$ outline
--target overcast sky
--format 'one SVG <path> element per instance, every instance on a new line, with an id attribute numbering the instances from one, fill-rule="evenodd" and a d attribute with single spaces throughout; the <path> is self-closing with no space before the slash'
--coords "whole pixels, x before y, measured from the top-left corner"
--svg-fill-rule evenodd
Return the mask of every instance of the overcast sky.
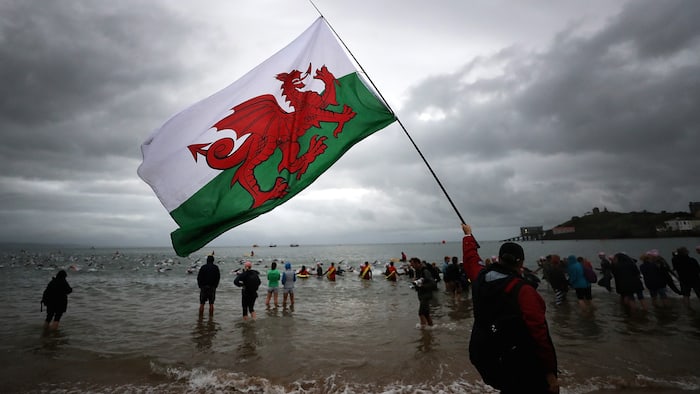
<path id="1" fill-rule="evenodd" d="M 403 122 L 459 210 L 481 240 L 497 240 L 517 235 L 521 226 L 553 226 L 597 207 L 615 211 L 687 211 L 689 201 L 700 201 L 700 1 L 486 1 L 332 1 L 314 1 Z M 142 141 L 174 114 L 230 84 L 300 35 L 319 16 L 309 1 L 183 1 L 62 1 L 0 0 L 0 158 L 0 242 L 64 243 L 112 247 L 171 245 L 169 235 L 177 226 L 148 186 L 137 176 Z M 219 237 L 210 245 L 323 244 L 459 240 L 460 220 L 401 128 L 395 123 L 355 146 L 315 183 L 287 203 Z"/>

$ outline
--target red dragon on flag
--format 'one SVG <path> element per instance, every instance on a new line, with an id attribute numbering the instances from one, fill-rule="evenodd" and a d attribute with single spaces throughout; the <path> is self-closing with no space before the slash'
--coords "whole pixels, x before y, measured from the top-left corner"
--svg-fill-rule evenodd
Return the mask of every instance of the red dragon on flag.
<path id="1" fill-rule="evenodd" d="M 194 144 L 188 146 L 195 160 L 201 155 L 205 157 L 208 165 L 213 169 L 224 170 L 240 165 L 232 176 L 231 187 L 237 182 L 253 197 L 252 208 L 257 208 L 269 200 L 283 198 L 288 191 L 286 178 L 278 177 L 270 190 L 265 191 L 261 189 L 254 172 L 256 167 L 270 158 L 278 148 L 282 151 L 282 159 L 278 167 L 279 174 L 286 169 L 291 174 L 295 174 L 298 181 L 311 163 L 326 150 L 325 136 L 313 135 L 305 153 L 301 154 L 299 138 L 303 136 L 313 127 L 320 127 L 320 122 L 338 123 L 332 134 L 336 139 L 342 131 L 345 123 L 351 120 L 356 114 L 350 106 L 344 104 L 342 112 L 336 112 L 326 109 L 332 105 L 337 105 L 336 88 L 340 83 L 325 65 L 318 69 L 313 78 L 320 80 L 325 84 L 325 90 L 320 94 L 314 91 L 301 91 L 306 86 L 303 81 L 310 75 L 312 67 L 310 63 L 305 73 L 295 69 L 288 73 L 280 73 L 276 77 L 281 83 L 282 94 L 294 111 L 286 112 L 278 103 L 274 95 L 268 94 L 255 97 L 233 107 L 233 112 L 213 125 L 218 131 L 232 129 L 239 135 L 247 133 L 247 138 L 239 148 L 234 151 L 235 141 L 231 138 L 222 138 L 212 143 Z"/>

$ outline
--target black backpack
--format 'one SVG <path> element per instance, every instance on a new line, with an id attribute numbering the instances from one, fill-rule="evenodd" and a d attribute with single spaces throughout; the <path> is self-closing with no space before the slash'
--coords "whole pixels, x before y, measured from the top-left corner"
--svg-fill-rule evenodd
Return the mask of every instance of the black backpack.
<path id="1" fill-rule="evenodd" d="M 518 371 L 528 370 L 533 365 L 534 343 L 527 333 L 527 329 L 520 313 L 520 309 L 517 303 L 517 298 L 521 287 L 527 284 L 522 280 L 517 278 L 517 283 L 507 292 L 502 293 L 499 299 L 493 300 L 493 304 L 482 308 L 489 311 L 487 315 L 474 324 L 469 345 L 469 352 L 470 360 L 480 374 L 484 382 L 498 389 L 504 389 L 515 380 L 516 382 Z"/>

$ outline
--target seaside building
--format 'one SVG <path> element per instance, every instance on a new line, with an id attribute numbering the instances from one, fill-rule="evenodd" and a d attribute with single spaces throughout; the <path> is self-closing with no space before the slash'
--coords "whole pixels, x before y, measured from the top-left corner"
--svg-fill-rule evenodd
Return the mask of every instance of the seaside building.
<path id="1" fill-rule="evenodd" d="M 537 240 L 541 239 L 544 233 L 543 226 L 530 226 L 528 227 L 520 227 L 520 238 L 525 241 L 530 240 Z"/>
<path id="2" fill-rule="evenodd" d="M 661 225 L 656 228 L 657 233 L 665 232 L 669 233 L 676 232 L 700 232 L 700 202 L 689 202 L 689 211 L 692 216 L 683 218 L 677 217 L 671 220 L 667 220 Z"/>
<path id="3" fill-rule="evenodd" d="M 664 232 L 672 231 L 692 231 L 700 228 L 700 220 L 696 220 L 682 219 L 677 218 L 672 220 L 668 220 L 664 222 L 664 225 L 661 229 L 657 228 L 657 231 L 666 231 Z"/>

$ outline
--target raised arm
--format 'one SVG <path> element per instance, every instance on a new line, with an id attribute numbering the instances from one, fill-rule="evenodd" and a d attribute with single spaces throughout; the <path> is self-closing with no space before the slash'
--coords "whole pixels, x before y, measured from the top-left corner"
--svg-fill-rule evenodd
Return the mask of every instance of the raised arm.
<path id="1" fill-rule="evenodd" d="M 484 267 L 483 261 L 482 260 L 478 253 L 476 240 L 472 237 L 472 228 L 467 224 L 463 224 L 461 225 L 464 235 L 462 242 L 463 256 L 463 269 L 470 281 L 474 282 L 476 279 L 479 273 Z"/>

